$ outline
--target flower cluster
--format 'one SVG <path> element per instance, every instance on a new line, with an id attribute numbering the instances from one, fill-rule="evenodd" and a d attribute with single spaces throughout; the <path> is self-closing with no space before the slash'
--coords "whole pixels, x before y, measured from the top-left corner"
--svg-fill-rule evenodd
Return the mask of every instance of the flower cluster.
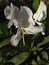
<path id="1" fill-rule="evenodd" d="M 40 32 L 44 35 L 45 34 L 44 29 L 45 31 L 45 27 L 44 24 L 39 21 L 41 21 L 45 20 L 45 19 L 47 16 L 47 10 L 46 12 L 47 8 L 43 1 L 40 1 L 40 4 L 38 9 L 36 13 L 34 15 L 31 9 L 29 7 L 25 6 L 21 6 L 20 9 L 16 6 L 14 6 L 11 2 L 10 6 L 8 6 L 4 9 L 4 13 L 6 18 L 9 19 L 8 28 L 9 28 L 14 24 L 15 27 L 18 28 L 17 33 L 11 37 L 11 44 L 15 46 L 17 46 L 19 42 L 21 39 L 22 38 L 23 38 L 23 42 L 25 45 L 24 36 L 24 32 L 26 32 L 28 34 L 35 34 Z M 36 26 L 36 24 L 37 24 L 37 25 Z"/>

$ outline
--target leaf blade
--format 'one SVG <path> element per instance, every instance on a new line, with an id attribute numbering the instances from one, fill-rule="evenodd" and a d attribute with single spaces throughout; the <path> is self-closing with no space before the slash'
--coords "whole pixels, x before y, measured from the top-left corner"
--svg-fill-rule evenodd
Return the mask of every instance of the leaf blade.
<path id="1" fill-rule="evenodd" d="M 19 54 L 10 60 L 10 62 L 12 62 L 16 65 L 18 65 L 22 63 L 22 62 L 28 58 L 29 54 L 27 52 L 23 52 Z"/>

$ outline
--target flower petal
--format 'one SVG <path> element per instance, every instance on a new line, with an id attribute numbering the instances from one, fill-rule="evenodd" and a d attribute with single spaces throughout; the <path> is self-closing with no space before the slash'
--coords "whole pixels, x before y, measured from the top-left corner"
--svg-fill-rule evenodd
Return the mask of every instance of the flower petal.
<path id="1" fill-rule="evenodd" d="M 14 7 L 13 3 L 10 3 L 11 8 L 15 8 Z"/>
<path id="2" fill-rule="evenodd" d="M 11 14 L 10 16 L 11 12 L 11 9 L 8 5 L 4 10 L 5 17 L 8 19 L 11 19 Z"/>
<path id="3" fill-rule="evenodd" d="M 20 12 L 18 7 L 16 6 L 14 6 L 13 17 L 15 20 L 19 20 L 20 18 Z"/>
<path id="4" fill-rule="evenodd" d="M 44 24 L 40 26 L 33 26 L 31 23 L 30 25 L 27 29 L 26 27 L 25 30 L 28 34 L 35 34 L 40 32 L 44 33 L 45 28 L 44 25 Z"/>
<path id="5" fill-rule="evenodd" d="M 45 4 L 44 3 L 44 2 L 40 1 L 40 3 L 39 7 L 37 11 L 34 15 L 33 18 L 37 21 L 38 20 L 39 21 L 43 21 L 47 16 L 47 10 L 46 12 L 47 8 Z"/>
<path id="6" fill-rule="evenodd" d="M 19 22 L 17 22 L 20 27 L 28 27 L 29 26 L 29 22 L 28 21 L 29 17 L 25 9 L 23 7 L 21 12 L 20 10 L 22 9 L 18 10 L 17 9 L 16 5 L 13 13 L 13 14 L 15 21 L 17 20 Z"/>
<path id="7" fill-rule="evenodd" d="M 17 24 L 18 21 L 14 19 L 13 20 L 14 25 L 17 29 L 18 27 L 18 22 Z"/>
<path id="8" fill-rule="evenodd" d="M 21 17 L 24 18 L 25 22 L 26 21 L 28 20 L 29 24 L 31 21 L 34 26 L 35 24 L 35 23 L 32 19 L 33 14 L 32 10 L 28 7 L 24 6 L 21 6 L 20 11 L 22 13 Z M 27 24 L 27 23 L 26 22 L 26 24 Z"/>
<path id="9" fill-rule="evenodd" d="M 11 45 L 16 46 L 17 46 L 20 40 L 21 40 L 21 36 L 19 31 L 17 34 L 12 36 L 11 39 Z"/>
<path id="10" fill-rule="evenodd" d="M 25 6 L 21 6 L 21 10 L 20 10 L 21 12 L 24 8 L 26 10 L 30 18 L 31 17 L 33 16 L 33 13 L 29 7 Z"/>
<path id="11" fill-rule="evenodd" d="M 35 25 L 35 21 L 30 17 L 28 20 L 29 23 L 33 25 Z"/>
<path id="12" fill-rule="evenodd" d="M 13 21 L 11 20 L 9 20 L 8 27 L 9 28 L 13 25 Z"/>

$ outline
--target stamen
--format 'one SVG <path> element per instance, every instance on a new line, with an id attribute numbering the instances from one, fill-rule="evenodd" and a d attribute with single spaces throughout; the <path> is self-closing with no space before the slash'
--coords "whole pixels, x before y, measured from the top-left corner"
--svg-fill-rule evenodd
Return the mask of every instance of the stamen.
<path id="1" fill-rule="evenodd" d="M 22 29 L 21 27 L 22 34 L 23 44 L 25 45 L 24 33 L 23 27 Z"/>

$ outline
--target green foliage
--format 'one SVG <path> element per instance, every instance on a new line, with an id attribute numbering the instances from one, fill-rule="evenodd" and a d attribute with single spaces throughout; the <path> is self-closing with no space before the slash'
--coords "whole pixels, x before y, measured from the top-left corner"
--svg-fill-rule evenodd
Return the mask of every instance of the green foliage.
<path id="1" fill-rule="evenodd" d="M 2 41 L 0 43 L 0 48 L 10 43 L 10 39 L 6 39 Z"/>
<path id="2" fill-rule="evenodd" d="M 37 44 L 37 46 L 38 48 L 43 45 L 47 44 L 49 41 L 49 36 L 47 36 L 41 43 Z"/>
<path id="3" fill-rule="evenodd" d="M 26 60 L 27 57 L 28 59 L 29 53 L 27 52 L 23 52 L 17 55 L 9 61 L 12 62 L 16 65 L 18 65 L 22 63 L 22 62 Z"/>
<path id="4" fill-rule="evenodd" d="M 39 64 L 40 65 L 45 65 L 46 63 L 43 59 L 42 61 L 38 55 L 37 60 Z"/>
<path id="5" fill-rule="evenodd" d="M 48 62 L 48 56 L 47 52 L 42 52 L 41 55 L 42 53 L 42 58 L 47 60 Z"/>
<path id="6" fill-rule="evenodd" d="M 38 55 L 37 59 L 37 63 L 38 61 L 39 65 L 49 65 L 49 62 L 48 62 L 44 60 L 42 60 Z"/>
<path id="7" fill-rule="evenodd" d="M 34 0 L 33 4 L 31 5 L 33 6 L 36 11 L 39 5 L 39 0 Z"/>
<path id="8" fill-rule="evenodd" d="M 0 38 L 6 37 L 12 35 L 12 32 L 8 31 L 7 25 L 1 25 L 0 23 Z"/>
<path id="9" fill-rule="evenodd" d="M 49 5 L 49 0 L 47 0 L 47 4 Z"/>
<path id="10" fill-rule="evenodd" d="M 2 1 L 3 0 L 0 0 L 0 4 Z"/>

